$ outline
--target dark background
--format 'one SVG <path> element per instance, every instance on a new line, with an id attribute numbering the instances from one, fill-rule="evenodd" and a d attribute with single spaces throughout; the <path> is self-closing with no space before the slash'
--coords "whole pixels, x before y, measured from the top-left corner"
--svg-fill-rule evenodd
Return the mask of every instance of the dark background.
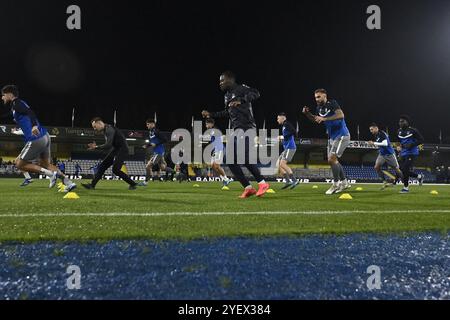
<path id="1" fill-rule="evenodd" d="M 118 110 L 117 125 L 121 128 L 143 129 L 145 118 L 158 114 L 158 124 L 163 131 L 190 126 L 192 114 L 199 120 L 201 109 L 223 110 L 223 96 L 218 87 L 218 76 L 223 70 L 232 69 L 238 76 L 238 81 L 261 90 L 261 99 L 253 105 L 259 127 L 265 118 L 268 127 L 276 127 L 275 116 L 280 109 L 286 112 L 292 122 L 299 121 L 303 137 L 325 137 L 323 127 L 310 124 L 300 114 L 300 107 L 306 104 L 313 106 L 313 90 L 324 86 L 342 105 L 352 134 L 356 138 L 356 125 L 361 125 L 361 137 L 368 137 L 367 127 L 372 120 L 394 132 L 399 114 L 408 113 L 429 142 L 437 142 L 440 129 L 446 141 L 450 142 L 450 5 L 450 1 L 280 1 L 272 2 L 250 1 L 69 1 L 2 1 L 0 9 L 1 53 L 0 85 L 15 83 L 21 88 L 21 97 L 35 109 L 43 125 L 71 126 L 72 107 L 76 107 L 76 126 L 87 127 L 92 116 L 101 116 L 111 123 L 114 109 Z M 80 5 L 82 12 L 82 31 L 71 31 L 66 28 L 66 7 L 72 4 Z M 371 31 L 366 28 L 366 8 L 371 4 L 380 5 L 382 12 L 382 30 Z M 226 126 L 228 122 L 223 120 L 219 125 Z"/>

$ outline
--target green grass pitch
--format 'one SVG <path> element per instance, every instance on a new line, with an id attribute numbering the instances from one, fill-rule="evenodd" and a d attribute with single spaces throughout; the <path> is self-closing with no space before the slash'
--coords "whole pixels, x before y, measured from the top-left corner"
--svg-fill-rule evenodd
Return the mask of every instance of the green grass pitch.
<path id="1" fill-rule="evenodd" d="M 354 200 L 339 200 L 338 195 L 328 196 L 324 194 L 329 185 L 317 184 L 319 189 L 312 189 L 313 184 L 304 184 L 292 191 L 281 191 L 281 183 L 271 183 L 276 194 L 268 194 L 262 198 L 237 199 L 242 190 L 237 182 L 232 183 L 229 191 L 222 191 L 220 183 L 198 183 L 200 187 L 192 187 L 196 183 L 154 182 L 135 191 L 129 191 L 126 184 L 120 181 L 101 181 L 95 191 L 83 190 L 80 185 L 76 191 L 80 198 L 76 200 L 63 199 L 63 194 L 54 189 L 49 190 L 47 181 L 37 181 L 26 187 L 19 187 L 21 180 L 2 178 L 0 182 L 0 241 L 74 240 L 143 239 L 189 239 L 209 237 L 239 236 L 294 235 L 321 233 L 382 232 L 436 231 L 447 232 L 450 228 L 450 186 L 412 186 L 410 194 L 399 194 L 400 186 L 379 191 L 380 185 L 357 185 L 364 190 L 356 191 L 355 186 L 349 191 Z M 433 190 L 438 190 L 438 195 L 429 194 Z"/>

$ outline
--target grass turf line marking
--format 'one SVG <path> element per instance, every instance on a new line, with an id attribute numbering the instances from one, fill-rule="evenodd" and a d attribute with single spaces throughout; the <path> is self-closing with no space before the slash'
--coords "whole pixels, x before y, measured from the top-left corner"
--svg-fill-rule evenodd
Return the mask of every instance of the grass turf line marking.
<path id="1" fill-rule="evenodd" d="M 450 210 L 384 210 L 379 211 L 371 210 L 344 210 L 342 211 L 277 211 L 233 212 L 166 212 L 144 213 L 134 213 L 132 212 L 128 213 L 122 212 L 124 213 L 41 213 L 43 214 L 35 213 L 11 214 L 0 214 L 0 218 L 14 218 L 47 217 L 150 217 L 173 216 L 216 216 L 239 215 L 327 215 L 350 214 L 362 214 L 379 213 L 384 214 L 389 213 L 393 214 L 414 213 L 450 213 Z"/>

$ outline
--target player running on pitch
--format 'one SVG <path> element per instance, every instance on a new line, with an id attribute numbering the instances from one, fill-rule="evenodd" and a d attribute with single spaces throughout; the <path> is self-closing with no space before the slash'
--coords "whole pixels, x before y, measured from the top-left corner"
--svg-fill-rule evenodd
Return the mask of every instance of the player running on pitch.
<path id="1" fill-rule="evenodd" d="M 7 115 L 12 113 L 14 120 L 18 125 L 23 134 L 26 144 L 15 162 L 15 166 L 22 172 L 35 173 L 42 174 L 50 178 L 49 188 L 55 187 L 58 178 L 61 178 L 65 186 L 64 192 L 69 192 L 76 188 L 76 184 L 71 181 L 51 163 L 51 138 L 47 131 L 39 122 L 35 114 L 32 110 L 23 100 L 19 99 L 19 91 L 16 85 L 7 85 L 2 88 L 2 99 L 5 105 L 10 106 Z M 33 164 L 32 161 L 38 158 L 38 164 Z"/>
<path id="2" fill-rule="evenodd" d="M 204 118 L 211 118 L 229 117 L 231 122 L 232 129 L 237 130 L 242 129 L 244 132 L 250 129 L 256 130 L 256 124 L 253 115 L 252 102 L 260 97 L 258 90 L 249 87 L 245 85 L 241 85 L 237 84 L 235 75 L 231 72 L 227 71 L 220 76 L 220 88 L 225 94 L 225 110 L 218 112 L 201 111 Z M 258 183 L 258 191 L 256 191 L 245 176 L 241 166 L 237 161 L 238 155 L 236 154 L 238 141 L 237 136 L 233 142 L 235 149 L 233 163 L 228 165 L 233 174 L 235 179 L 239 181 L 245 190 L 239 198 L 247 198 L 255 195 L 259 197 L 263 196 L 270 188 L 269 184 L 265 181 L 257 165 L 250 163 L 250 148 L 254 148 L 254 143 L 247 138 L 244 139 L 244 154 L 240 155 L 244 158 L 244 165 L 255 178 Z"/>
<path id="3" fill-rule="evenodd" d="M 124 181 L 129 184 L 129 190 L 135 190 L 137 184 L 125 173 L 121 169 L 124 163 L 125 159 L 129 154 L 129 149 L 124 135 L 117 128 L 103 122 L 101 118 L 97 117 L 91 120 L 91 124 L 94 130 L 104 133 L 106 142 L 102 145 L 98 145 L 94 142 L 88 144 L 88 150 L 109 150 L 108 154 L 98 166 L 95 176 L 90 184 L 81 184 L 85 189 L 94 190 L 98 182 L 102 179 L 103 175 L 108 168 L 112 166 L 112 173 L 120 178 Z"/>
<path id="4" fill-rule="evenodd" d="M 282 128 L 282 136 L 280 136 L 281 141 L 282 139 L 283 151 L 278 160 L 278 167 L 280 172 L 285 178 L 285 184 L 282 188 L 283 190 L 288 188 L 293 189 L 299 184 L 299 180 L 295 177 L 292 170 L 287 164 L 292 161 L 296 151 L 295 136 L 296 131 L 292 124 L 288 121 L 285 113 L 282 112 L 277 115 L 277 122 Z"/>
<path id="5" fill-rule="evenodd" d="M 224 170 L 221 166 L 223 164 L 224 156 L 224 146 L 223 142 L 222 137 L 216 137 L 217 131 L 215 128 L 215 122 L 213 118 L 209 118 L 205 120 L 206 129 L 210 130 L 211 138 L 211 143 L 213 144 L 214 148 L 212 155 L 211 162 L 211 166 L 214 171 L 219 175 L 223 182 L 223 187 L 227 187 L 231 182 L 231 181 L 227 176 Z"/>
<path id="6" fill-rule="evenodd" d="M 374 141 L 369 141 L 368 143 L 375 146 L 379 148 L 379 154 L 376 160 L 374 168 L 383 182 L 382 190 L 383 190 L 390 185 L 393 185 L 398 179 L 402 179 L 403 175 L 400 169 L 395 153 L 395 151 L 392 146 L 388 135 L 387 133 L 379 129 L 378 124 L 372 123 L 369 128 L 370 132 L 374 137 Z M 383 164 L 386 164 L 390 167 L 395 170 L 396 179 L 389 182 L 386 176 L 382 170 Z"/>
<path id="7" fill-rule="evenodd" d="M 404 186 L 400 192 L 404 194 L 409 192 L 409 178 L 413 177 L 418 179 L 420 185 L 424 184 L 423 183 L 423 175 L 412 172 L 414 163 L 417 158 L 419 154 L 419 145 L 424 144 L 424 139 L 420 132 L 416 129 L 410 126 L 410 118 L 406 115 L 400 116 L 399 124 L 398 137 L 400 140 L 400 167 L 403 174 L 403 182 Z"/>
<path id="8" fill-rule="evenodd" d="M 142 186 L 147 186 L 149 181 L 153 179 L 153 167 L 158 165 L 158 181 L 162 179 L 160 175 L 162 171 L 166 170 L 167 166 L 164 155 L 165 155 L 165 150 L 164 143 L 167 142 L 167 139 L 161 135 L 159 129 L 156 128 L 155 120 L 149 118 L 146 122 L 147 129 L 149 130 L 149 142 L 144 145 L 143 148 L 153 147 L 152 155 L 146 166 L 146 178 L 145 182 L 140 182 L 139 185 Z"/>
<path id="9" fill-rule="evenodd" d="M 309 107 L 305 106 L 303 109 L 303 114 L 311 121 L 318 124 L 324 123 L 329 137 L 328 144 L 328 163 L 330 164 L 333 176 L 333 183 L 329 190 L 326 191 L 327 196 L 336 193 L 340 193 L 345 190 L 350 188 L 351 186 L 347 179 L 343 168 L 338 159 L 342 157 L 345 150 L 350 145 L 350 134 L 346 125 L 344 113 L 336 100 L 328 100 L 326 89 L 317 89 L 315 92 L 315 98 L 317 105 L 316 114 L 311 114 Z"/>

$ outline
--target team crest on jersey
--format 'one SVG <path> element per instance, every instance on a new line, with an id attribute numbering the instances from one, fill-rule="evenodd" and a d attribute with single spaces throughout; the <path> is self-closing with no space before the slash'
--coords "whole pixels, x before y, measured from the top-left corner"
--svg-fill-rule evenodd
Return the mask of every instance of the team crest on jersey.
<path id="1" fill-rule="evenodd" d="M 331 109 L 327 108 L 322 108 L 319 110 L 319 114 L 321 117 L 325 117 L 328 116 L 328 115 L 331 111 Z"/>

